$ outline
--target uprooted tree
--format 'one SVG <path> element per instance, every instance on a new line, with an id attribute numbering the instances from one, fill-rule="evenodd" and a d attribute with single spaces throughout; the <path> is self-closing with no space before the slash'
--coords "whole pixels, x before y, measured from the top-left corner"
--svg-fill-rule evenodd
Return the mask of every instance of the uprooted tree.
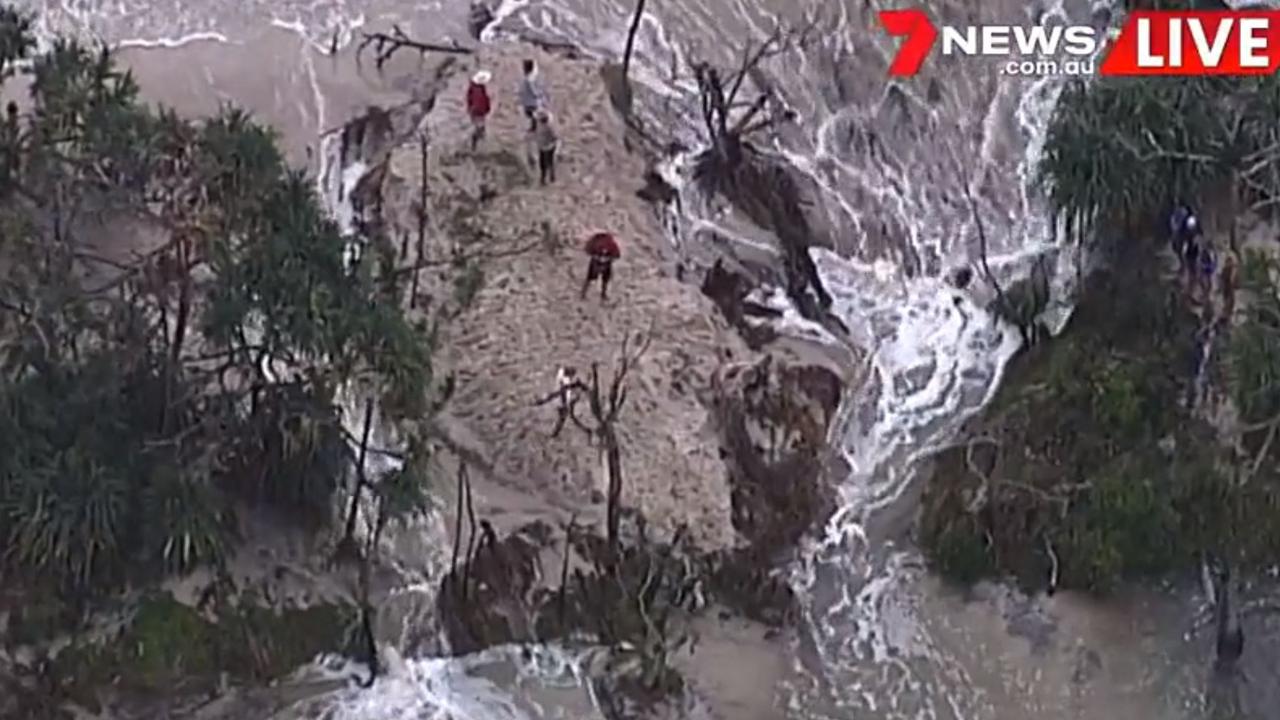
<path id="1" fill-rule="evenodd" d="M 748 43 L 742 48 L 738 65 L 728 72 L 705 61 L 695 63 L 693 69 L 699 89 L 701 116 L 712 146 L 704 160 L 704 173 L 726 173 L 743 160 L 743 142 L 751 135 L 788 119 L 790 115 L 786 112 L 774 113 L 770 109 L 783 107 L 782 99 L 761 72 L 761 65 L 770 59 L 788 52 L 805 49 L 819 37 L 817 17 L 793 29 L 780 24 L 762 41 Z M 748 101 L 741 100 L 739 96 L 747 90 L 749 79 L 756 88 L 755 97 Z"/>
<path id="2" fill-rule="evenodd" d="M 727 71 L 703 60 L 692 67 L 698 84 L 701 114 L 709 142 L 707 150 L 697 159 L 695 176 L 709 192 L 723 194 L 751 220 L 777 235 L 784 251 L 788 295 L 806 318 L 821 322 L 832 300 L 823 285 L 808 250 L 814 236 L 806 212 L 806 199 L 793 173 L 784 163 L 761 152 L 750 144 L 749 137 L 795 117 L 761 66 L 770 59 L 811 46 L 822 36 L 817 15 L 795 28 L 779 24 L 766 39 L 743 46 L 736 68 Z M 756 95 L 750 100 L 741 99 L 751 83 Z"/>

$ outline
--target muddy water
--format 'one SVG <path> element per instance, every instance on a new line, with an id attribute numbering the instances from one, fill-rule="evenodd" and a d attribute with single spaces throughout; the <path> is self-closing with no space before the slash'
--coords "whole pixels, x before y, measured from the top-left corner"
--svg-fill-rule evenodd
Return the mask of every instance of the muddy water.
<path id="1" fill-rule="evenodd" d="M 731 62 L 742 42 L 767 34 L 777 13 L 793 17 L 819 8 L 825 32 L 813 47 L 776 58 L 767 77 L 801 119 L 764 140 L 823 186 L 836 250 L 815 258 L 841 315 L 872 354 L 871 381 L 845 402 L 845 430 L 837 440 L 854 472 L 838 479 L 843 507 L 792 568 L 792 582 L 807 596 L 808 623 L 796 637 L 766 638 L 756 629 L 711 624 L 702 648 L 684 661 L 709 701 L 708 716 L 733 718 L 1206 718 L 1205 696 L 1243 695 L 1264 718 L 1279 705 L 1270 615 L 1253 613 L 1244 682 L 1214 683 L 1207 666 L 1211 642 L 1196 623 L 1200 609 L 1195 591 L 1134 593 L 1102 604 L 1071 596 L 1026 599 L 993 587 L 962 598 L 924 573 L 907 532 L 919 484 L 918 459 L 951 435 L 992 393 L 1016 341 L 971 298 L 947 289 L 945 273 L 971 262 L 977 235 L 960 199 L 962 182 L 975 187 L 991 239 L 995 271 L 1018 276 L 1036 256 L 1058 268 L 1062 295 L 1073 268 L 1057 247 L 1031 183 L 1037 144 L 1060 81 L 998 77 L 994 68 L 936 64 L 917 82 L 900 86 L 885 81 L 884 69 L 893 46 L 877 31 L 872 13 L 879 4 L 862 0 L 654 0 L 639 36 L 637 78 L 650 91 L 641 99 L 645 113 L 695 144 L 700 136 L 688 65 L 693 58 Z M 278 128 L 292 160 L 319 170 L 321 135 L 367 105 L 403 102 L 419 90 L 430 64 L 405 55 L 383 73 L 353 63 L 349 45 L 359 30 L 399 24 L 421 38 L 465 37 L 463 0 L 31 0 L 46 30 L 69 31 L 117 44 L 150 98 L 192 113 L 207 113 L 232 100 Z M 290 717 L 429 718 L 589 717 L 593 702 L 579 680 L 585 659 L 547 647 L 534 654 L 516 647 L 459 660 L 410 660 L 371 691 L 346 690 Z M 577 44 L 614 59 L 623 45 L 631 3 L 618 0 L 507 0 L 486 37 L 528 32 Z M 931 4 L 942 18 L 1015 22 L 1034 15 L 1089 20 L 1091 7 L 998 1 Z M 689 229 L 719 226 L 731 235 L 730 221 L 692 206 Z"/>

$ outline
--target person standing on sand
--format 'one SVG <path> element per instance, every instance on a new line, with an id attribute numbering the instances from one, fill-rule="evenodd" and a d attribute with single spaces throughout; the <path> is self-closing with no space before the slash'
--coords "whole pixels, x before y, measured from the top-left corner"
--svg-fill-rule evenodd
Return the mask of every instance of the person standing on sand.
<path id="1" fill-rule="evenodd" d="M 574 412 L 577 399 L 577 389 L 580 384 L 574 368 L 562 365 L 558 370 L 556 379 L 560 402 L 557 421 L 550 436 L 557 437 L 563 428 L 567 419 L 572 418 L 577 422 Z"/>
<path id="2" fill-rule="evenodd" d="M 528 131 L 532 132 L 536 130 L 536 111 L 547 108 L 546 95 L 535 62 L 531 59 L 524 59 L 523 64 L 523 77 L 518 92 L 519 99 L 522 109 L 530 124 Z"/>
<path id="3" fill-rule="evenodd" d="M 575 414 L 575 409 L 579 391 L 585 389 L 574 368 L 567 366 L 559 366 L 556 375 L 556 381 L 557 389 L 553 392 L 535 403 L 535 407 L 558 400 L 557 413 L 557 419 L 550 435 L 552 437 L 558 437 L 564 427 L 567 420 L 572 419 L 577 426 L 582 427 Z"/>
<path id="4" fill-rule="evenodd" d="M 473 76 L 466 93 L 466 108 L 473 126 L 471 138 L 471 151 L 475 151 L 485 135 L 487 118 L 491 111 L 492 105 L 486 86 L 491 78 L 491 73 L 485 70 L 480 70 Z"/>
<path id="5" fill-rule="evenodd" d="M 620 257 L 620 249 L 616 240 L 610 233 L 600 232 L 593 235 L 586 244 L 585 249 L 589 258 L 587 278 L 582 287 L 580 297 L 584 299 L 592 282 L 599 278 L 601 285 L 601 300 L 607 300 L 607 287 L 611 279 L 613 262 Z"/>
<path id="6" fill-rule="evenodd" d="M 549 182 L 555 182 L 555 155 L 558 148 L 559 139 L 553 127 L 550 115 L 545 109 L 538 109 L 535 114 L 534 143 L 537 150 L 540 175 L 540 184 L 545 185 Z"/>

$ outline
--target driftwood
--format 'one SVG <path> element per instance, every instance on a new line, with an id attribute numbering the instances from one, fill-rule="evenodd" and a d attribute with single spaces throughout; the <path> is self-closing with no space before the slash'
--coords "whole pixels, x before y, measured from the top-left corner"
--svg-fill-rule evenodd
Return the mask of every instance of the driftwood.
<path id="1" fill-rule="evenodd" d="M 422 57 L 431 52 L 459 55 L 467 55 L 474 54 L 474 48 L 464 47 L 455 43 L 450 45 L 423 42 L 412 39 L 398 25 L 394 25 L 390 33 L 377 32 L 373 33 L 364 33 L 363 38 L 357 48 L 356 55 L 358 62 L 365 50 L 373 49 L 376 69 L 381 70 L 396 52 L 403 49 L 416 50 Z"/>

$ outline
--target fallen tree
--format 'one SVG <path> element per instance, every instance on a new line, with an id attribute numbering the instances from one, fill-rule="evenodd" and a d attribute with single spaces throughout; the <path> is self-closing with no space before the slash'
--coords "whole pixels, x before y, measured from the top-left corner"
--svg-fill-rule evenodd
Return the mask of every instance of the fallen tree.
<path id="1" fill-rule="evenodd" d="M 779 24 L 765 40 L 747 43 L 740 51 L 738 64 L 730 71 L 701 60 L 692 66 L 699 89 L 699 103 L 709 146 L 696 161 L 695 176 L 708 193 L 722 195 L 756 224 L 776 234 L 782 246 L 787 294 L 807 319 L 842 330 L 839 322 L 827 314 L 832 299 L 824 287 L 808 249 L 820 243 L 809 213 L 813 198 L 808 196 L 794 169 L 782 158 L 755 148 L 749 138 L 765 130 L 794 119 L 794 114 L 766 77 L 761 66 L 772 58 L 811 47 L 822 35 L 817 15 L 795 28 Z M 740 99 L 750 82 L 756 89 L 756 96 L 748 102 Z"/>
<path id="2" fill-rule="evenodd" d="M 390 33 L 381 32 L 365 33 L 356 51 L 357 63 L 365 52 L 372 50 L 376 68 L 380 71 L 396 53 L 402 50 L 417 51 L 420 57 L 424 57 L 429 53 L 442 53 L 456 55 L 469 55 L 475 53 L 475 49 L 459 45 L 455 43 L 449 45 L 419 41 L 408 36 L 399 25 L 393 25 Z"/>

